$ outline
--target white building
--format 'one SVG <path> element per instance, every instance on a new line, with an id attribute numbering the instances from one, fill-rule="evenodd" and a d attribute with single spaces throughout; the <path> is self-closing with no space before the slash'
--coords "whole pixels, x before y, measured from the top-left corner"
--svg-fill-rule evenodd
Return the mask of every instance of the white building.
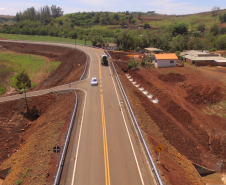
<path id="1" fill-rule="evenodd" d="M 164 67 L 172 67 L 177 65 L 178 56 L 177 58 L 176 54 L 172 53 L 168 53 L 166 54 L 154 54 L 155 59 L 154 62 L 155 67 L 159 67 L 157 68 Z"/>

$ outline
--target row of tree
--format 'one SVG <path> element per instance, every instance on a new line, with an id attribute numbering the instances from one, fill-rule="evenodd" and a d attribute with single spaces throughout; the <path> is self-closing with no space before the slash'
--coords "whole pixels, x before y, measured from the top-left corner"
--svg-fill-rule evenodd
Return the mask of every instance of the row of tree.
<path id="1" fill-rule="evenodd" d="M 55 6 L 57 5 L 52 5 L 51 7 L 47 6 L 42 7 L 38 10 L 37 11 L 34 7 L 28 8 L 26 10 L 22 12 L 17 12 L 16 15 L 15 19 L 17 22 L 25 20 L 36 21 L 41 21 L 43 23 L 47 24 L 49 23 L 51 18 L 54 18 L 62 16 L 63 14 L 62 8 Z"/>
<path id="2" fill-rule="evenodd" d="M 139 50 L 151 46 L 163 49 L 165 51 L 182 51 L 185 49 L 205 49 L 209 50 L 222 49 L 226 49 L 226 42 L 224 46 L 225 38 L 226 28 L 220 28 L 216 25 L 212 26 L 208 31 L 202 33 L 198 33 L 194 31 L 188 31 L 185 24 L 172 25 L 168 27 L 164 30 L 152 30 L 124 29 L 126 30 L 118 29 L 114 30 L 104 29 L 89 29 L 81 28 L 75 29 L 68 26 L 64 24 L 62 26 L 56 25 L 39 26 L 38 22 L 34 23 L 29 21 L 28 20 L 26 24 L 20 24 L 16 27 L 17 26 L 4 26 L 1 32 L 14 34 L 18 34 L 52 36 L 70 38 L 74 39 L 77 38 L 84 41 L 89 40 L 91 41 L 93 45 L 101 45 L 104 43 L 109 42 L 109 38 L 111 38 L 111 42 L 115 42 L 124 50 Z"/>
<path id="3" fill-rule="evenodd" d="M 84 26 L 99 25 L 97 24 L 104 25 L 124 25 L 129 23 L 127 22 L 134 24 L 138 21 L 137 20 L 132 14 L 123 14 L 104 12 L 86 12 L 80 13 L 74 13 L 69 15 L 72 25 L 79 26 Z"/>
<path id="4" fill-rule="evenodd" d="M 130 23 L 135 24 L 137 20 L 132 14 L 128 13 L 124 14 L 118 13 L 101 12 L 77 13 L 66 15 L 63 19 L 57 17 L 61 16 L 61 8 L 57 7 L 54 5 L 51 7 L 46 6 L 37 11 L 33 7 L 28 9 L 22 13 L 18 13 L 16 18 L 17 20 L 16 24 L 10 26 L 4 25 L 0 32 L 5 33 L 18 34 L 52 36 L 84 40 L 85 43 L 89 39 L 93 45 L 103 45 L 103 43 L 112 42 L 117 43 L 120 48 L 124 50 L 139 50 L 151 46 L 157 47 L 162 49 L 165 51 L 181 51 L 185 49 L 206 49 L 210 50 L 219 49 L 225 49 L 224 42 L 222 35 L 226 33 L 226 28 L 221 28 L 217 25 L 214 25 L 207 30 L 204 23 L 199 24 L 196 31 L 194 30 L 188 31 L 188 24 L 184 23 L 174 23 L 161 29 L 157 30 L 144 29 L 140 30 L 136 29 L 125 29 L 127 30 L 119 29 L 114 30 L 108 29 L 91 29 L 91 25 L 101 24 L 102 25 L 124 25 Z M 223 21 L 226 14 L 219 15 L 219 19 Z M 150 24 L 145 23 L 143 28 L 150 28 Z"/>

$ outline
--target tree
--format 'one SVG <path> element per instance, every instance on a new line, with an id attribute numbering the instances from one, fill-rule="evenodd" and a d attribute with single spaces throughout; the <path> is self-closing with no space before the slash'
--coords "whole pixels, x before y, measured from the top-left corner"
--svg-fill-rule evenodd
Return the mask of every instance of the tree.
<path id="1" fill-rule="evenodd" d="M 119 24 L 122 26 L 127 24 L 126 18 L 123 16 L 119 19 Z"/>
<path id="2" fill-rule="evenodd" d="M 139 70 L 139 64 L 137 59 L 133 58 L 129 60 L 128 68 L 131 69 L 135 70 Z"/>
<path id="3" fill-rule="evenodd" d="M 27 102 L 26 93 L 26 89 L 30 89 L 31 87 L 31 80 L 30 80 L 28 75 L 23 71 L 23 72 L 19 74 L 16 78 L 17 82 L 16 83 L 16 87 L 21 91 L 19 92 L 23 92 L 24 90 L 25 94 L 25 99 L 27 107 L 28 112 L 29 110 L 29 108 Z"/>
<path id="4" fill-rule="evenodd" d="M 212 15 L 214 16 L 218 15 L 218 11 L 220 10 L 220 7 L 214 6 L 212 9 Z"/>
<path id="5" fill-rule="evenodd" d="M 139 21 L 141 18 L 141 12 L 138 12 L 137 14 L 138 16 Z"/>
<path id="6" fill-rule="evenodd" d="M 144 24 L 144 29 L 150 29 L 150 25 L 147 23 Z"/>
<path id="7" fill-rule="evenodd" d="M 134 19 L 133 17 L 131 20 L 131 23 L 135 25 L 136 21 L 135 17 Z"/>
<path id="8" fill-rule="evenodd" d="M 214 24 L 216 25 L 214 25 L 210 28 L 210 32 L 215 36 L 218 34 L 219 34 L 220 29 L 219 29 L 218 25 Z"/>
<path id="9" fill-rule="evenodd" d="M 128 18 L 129 18 L 129 22 L 131 22 L 131 20 L 133 17 L 133 15 L 131 13 Z"/>
<path id="10" fill-rule="evenodd" d="M 222 22 L 226 22 L 226 13 L 222 14 L 224 15 L 220 14 L 219 16 L 219 20 Z"/>
<path id="11" fill-rule="evenodd" d="M 226 48 L 226 35 L 222 35 L 218 37 L 216 41 L 216 45 L 217 49 L 221 50 L 225 50 Z"/>
<path id="12" fill-rule="evenodd" d="M 186 32 L 188 31 L 188 25 L 184 23 L 181 23 L 177 24 L 172 24 L 166 27 L 166 31 L 170 31 L 173 35 L 181 34 L 181 35 Z"/>
<path id="13" fill-rule="evenodd" d="M 63 13 L 62 8 L 55 6 L 57 5 L 52 5 L 51 8 L 51 13 L 53 18 L 59 17 L 63 15 Z"/>
<path id="14" fill-rule="evenodd" d="M 175 53 L 179 59 L 181 51 L 176 51 Z"/>
<path id="15" fill-rule="evenodd" d="M 220 30 L 221 35 L 222 34 L 225 34 L 226 32 L 226 27 L 222 27 Z"/>
<path id="16" fill-rule="evenodd" d="M 204 23 L 200 23 L 197 27 L 197 30 L 202 32 L 205 31 L 205 24 Z"/>

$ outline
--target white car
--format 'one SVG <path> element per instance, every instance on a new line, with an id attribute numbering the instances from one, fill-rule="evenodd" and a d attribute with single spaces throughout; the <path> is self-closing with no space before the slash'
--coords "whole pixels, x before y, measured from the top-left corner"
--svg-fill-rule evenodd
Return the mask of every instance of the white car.
<path id="1" fill-rule="evenodd" d="M 96 77 L 93 77 L 91 80 L 91 85 L 98 85 L 98 82 Z"/>

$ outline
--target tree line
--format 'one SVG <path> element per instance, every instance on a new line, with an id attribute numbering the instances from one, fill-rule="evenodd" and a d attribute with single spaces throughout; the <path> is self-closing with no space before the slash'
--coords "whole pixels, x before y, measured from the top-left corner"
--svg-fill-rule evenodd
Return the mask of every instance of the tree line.
<path id="1" fill-rule="evenodd" d="M 23 20 L 36 21 L 40 21 L 40 22 L 48 24 L 49 23 L 51 18 L 56 18 L 62 16 L 63 14 L 62 8 L 58 7 L 55 5 L 53 5 L 50 7 L 46 5 L 47 6 L 42 7 L 38 10 L 37 11 L 34 7 L 28 8 L 26 10 L 22 12 L 17 12 L 15 18 L 16 22 L 25 21 Z"/>
<path id="2" fill-rule="evenodd" d="M 110 42 L 114 42 L 123 50 L 140 50 L 146 47 L 156 47 L 169 52 L 181 51 L 189 49 L 195 49 L 199 50 L 204 49 L 212 51 L 222 49 L 226 49 L 226 27 L 221 28 L 216 24 L 207 29 L 205 23 L 200 23 L 195 30 L 188 30 L 189 25 L 183 22 L 173 23 L 168 26 L 157 30 L 128 28 L 129 29 L 115 29 L 115 30 L 99 27 L 92 28 L 91 25 L 123 25 L 129 22 L 133 22 L 133 14 L 124 14 L 104 12 L 75 13 L 66 15 L 62 18 L 57 14 L 52 13 L 47 15 L 55 15 L 50 18 L 41 20 L 32 17 L 29 12 L 32 10 L 28 9 L 23 12 L 23 18 L 17 20 L 17 22 L 13 25 L 4 25 L 0 31 L 0 32 L 5 33 L 18 34 L 33 35 L 52 36 L 84 40 L 84 44 L 88 39 L 93 43 L 91 44 L 102 46 Z M 218 15 L 220 20 L 224 21 L 224 15 L 226 18 L 226 14 Z M 49 12 L 48 8 L 44 8 L 38 13 L 45 12 Z M 149 29 L 150 25 L 146 23 L 144 27 Z M 43 13 L 43 17 L 45 17 L 47 13 Z M 57 9 L 55 5 L 53 10 Z M 62 11 L 59 7 L 58 10 Z M 36 13 L 31 15 L 37 15 Z"/>
<path id="3" fill-rule="evenodd" d="M 79 12 L 77 13 L 69 14 L 69 16 L 71 23 L 72 26 L 84 26 L 101 25 L 125 25 L 129 23 L 127 22 L 134 24 L 138 21 L 137 20 L 132 14 L 117 13 L 101 12 Z M 139 15 L 138 16 L 139 18 Z"/>

